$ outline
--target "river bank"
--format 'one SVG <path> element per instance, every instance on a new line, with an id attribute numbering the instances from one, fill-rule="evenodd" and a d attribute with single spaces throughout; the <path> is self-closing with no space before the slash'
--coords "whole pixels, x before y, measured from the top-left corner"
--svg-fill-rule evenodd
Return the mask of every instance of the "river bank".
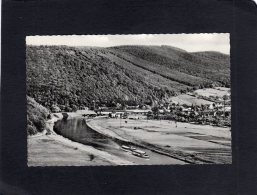
<path id="1" fill-rule="evenodd" d="M 111 165 L 147 165 L 188 164 L 201 164 L 208 163 L 223 164 L 231 163 L 231 136 L 228 128 L 221 128 L 204 125 L 198 125 L 187 123 L 173 123 L 170 121 L 114 119 L 102 118 L 87 119 L 76 113 L 68 113 L 68 120 L 63 120 L 62 113 L 52 114 L 52 118 L 46 122 L 46 129 L 43 133 L 32 136 L 28 136 L 28 166 L 88 166 Z M 146 152 L 150 157 L 150 159 L 144 159 L 136 157 L 129 152 L 124 152 L 121 148 L 122 144 L 134 145 L 137 148 Z"/>
<path id="2" fill-rule="evenodd" d="M 95 119 L 88 123 L 89 126 L 97 131 L 110 137 L 126 140 L 153 151 L 158 152 L 189 163 L 198 164 L 212 163 L 217 164 L 229 164 L 232 162 L 231 141 L 231 133 L 229 128 L 217 127 L 206 125 L 198 125 L 196 124 L 167 121 L 147 120 L 138 120 L 116 119 Z"/>
<path id="3" fill-rule="evenodd" d="M 107 152 L 98 150 L 93 147 L 81 144 L 70 140 L 62 136 L 57 134 L 53 131 L 53 127 L 55 122 L 62 119 L 62 113 L 55 113 L 57 114 L 52 114 L 52 118 L 46 122 L 46 130 L 41 133 L 32 136 L 28 136 L 27 140 L 28 152 L 28 166 L 86 166 L 95 165 L 93 166 L 102 165 L 132 165 L 133 163 L 129 161 L 120 158 L 112 155 Z M 69 118 L 82 117 L 75 113 L 69 113 Z"/>
<path id="4" fill-rule="evenodd" d="M 82 149 L 83 146 L 76 145 L 71 143 L 69 144 L 60 139 L 56 139 L 55 135 L 48 136 L 46 135 L 42 135 L 38 136 L 32 136 L 28 137 L 28 166 L 80 166 L 101 164 L 106 165 L 111 165 L 112 163 L 98 156 L 93 155 L 85 150 Z"/>

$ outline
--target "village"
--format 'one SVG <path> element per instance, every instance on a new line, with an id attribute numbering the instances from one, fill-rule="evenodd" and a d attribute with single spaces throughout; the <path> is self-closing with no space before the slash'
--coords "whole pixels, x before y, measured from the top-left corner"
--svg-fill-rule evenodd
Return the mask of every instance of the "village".
<path id="1" fill-rule="evenodd" d="M 79 113 L 85 117 L 105 116 L 106 117 L 113 118 L 130 119 L 137 120 L 141 119 L 150 120 L 170 120 L 180 122 L 184 122 L 198 124 L 218 126 L 220 127 L 224 126 L 231 127 L 230 119 L 231 121 L 231 106 L 230 95 L 227 91 L 226 95 L 218 96 L 209 95 L 211 96 L 200 95 L 194 92 L 192 93 L 188 92 L 186 95 L 197 100 L 204 100 L 205 102 L 198 101 L 194 102 L 183 102 L 183 97 L 178 97 L 180 101 L 177 101 L 177 97 L 168 101 L 155 102 L 151 106 L 144 104 L 138 104 L 134 101 L 132 105 L 128 105 L 119 103 L 113 103 L 110 107 L 103 104 L 100 105 L 96 102 L 92 102 L 91 107 L 82 107 L 75 112 Z M 61 111 L 56 105 L 54 108 L 54 112 L 59 112 Z M 216 89 L 217 91 L 220 89 Z"/>

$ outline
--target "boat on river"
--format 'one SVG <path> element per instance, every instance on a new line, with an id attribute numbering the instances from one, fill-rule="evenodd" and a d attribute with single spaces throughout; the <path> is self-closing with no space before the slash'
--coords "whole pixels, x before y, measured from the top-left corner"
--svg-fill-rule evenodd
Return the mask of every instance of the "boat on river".
<path id="1" fill-rule="evenodd" d="M 149 159 L 149 155 L 145 153 L 147 152 L 140 150 L 135 150 L 131 152 L 133 153 L 132 154 L 138 157 Z"/>
<path id="2" fill-rule="evenodd" d="M 126 151 L 133 151 L 137 149 L 133 146 L 122 145 L 121 148 Z"/>

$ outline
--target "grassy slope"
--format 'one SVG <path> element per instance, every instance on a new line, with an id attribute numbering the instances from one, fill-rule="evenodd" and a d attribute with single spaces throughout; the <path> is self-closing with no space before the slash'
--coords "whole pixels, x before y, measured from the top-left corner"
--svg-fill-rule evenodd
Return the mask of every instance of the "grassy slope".
<path id="1" fill-rule="evenodd" d="M 207 86 L 213 83 L 220 85 L 229 84 L 229 56 L 213 52 L 205 52 L 191 53 L 175 48 L 167 46 L 125 46 L 106 48 L 86 47 L 76 48 L 63 46 L 59 47 L 55 46 L 27 46 L 27 93 L 36 99 L 36 101 L 50 109 L 53 104 L 57 104 L 62 110 L 69 111 L 90 103 L 94 100 L 105 102 L 111 101 L 116 99 L 131 100 L 140 99 L 146 102 L 150 102 L 154 99 L 160 99 L 184 92 L 200 86 Z"/>

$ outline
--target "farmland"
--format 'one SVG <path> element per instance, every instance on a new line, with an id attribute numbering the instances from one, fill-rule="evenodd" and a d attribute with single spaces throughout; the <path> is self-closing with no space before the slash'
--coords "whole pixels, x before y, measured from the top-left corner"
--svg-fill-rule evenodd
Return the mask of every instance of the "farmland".
<path id="1" fill-rule="evenodd" d="M 200 99 L 196 97 L 186 94 L 181 94 L 183 95 L 179 95 L 171 98 L 171 101 L 175 103 L 182 104 L 180 105 L 185 104 L 189 106 L 193 104 L 194 105 L 199 105 L 212 104 L 213 102 L 202 99 Z"/>
<path id="2" fill-rule="evenodd" d="M 97 131 L 114 138 L 130 140 L 130 142 L 138 144 L 155 151 L 160 151 L 169 155 L 174 156 L 179 159 L 183 159 L 191 162 L 192 163 L 231 163 L 232 160 L 231 155 L 231 133 L 229 128 L 214 127 L 207 125 L 200 125 L 170 121 L 144 120 L 127 120 L 127 124 L 124 119 L 102 119 L 89 121 L 90 126 L 94 127 Z"/>
<path id="3" fill-rule="evenodd" d="M 199 89 L 193 92 L 198 95 L 207 97 L 214 96 L 223 97 L 225 95 L 229 95 L 230 93 L 229 91 L 231 90 L 228 88 L 221 87 L 217 87 L 215 88 Z"/>
<path id="4" fill-rule="evenodd" d="M 229 88 L 221 87 L 218 87 L 214 88 L 208 88 L 200 89 L 196 90 L 191 93 L 183 94 L 176 96 L 170 98 L 171 101 L 176 103 L 190 105 L 196 105 L 201 106 L 199 105 L 204 105 L 208 104 L 209 105 L 214 103 L 214 101 L 208 100 L 205 98 L 209 98 L 212 97 L 218 99 L 222 99 L 222 97 L 226 95 L 229 96 L 230 94 L 230 90 Z M 203 99 L 204 97 L 205 99 Z"/>

